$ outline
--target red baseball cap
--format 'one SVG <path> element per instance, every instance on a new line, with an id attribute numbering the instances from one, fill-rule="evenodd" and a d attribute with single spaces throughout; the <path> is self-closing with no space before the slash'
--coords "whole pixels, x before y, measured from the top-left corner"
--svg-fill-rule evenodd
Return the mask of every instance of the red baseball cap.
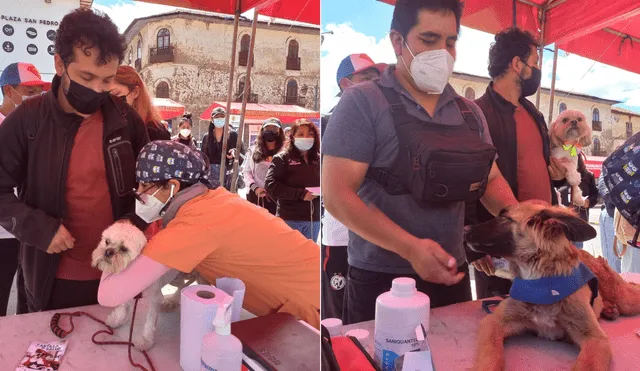
<path id="1" fill-rule="evenodd" d="M 9 65 L 5 68 L 0 76 L 0 87 L 8 85 L 38 86 L 42 86 L 44 90 L 49 90 L 51 87 L 51 83 L 43 81 L 39 72 L 33 64 L 21 62 L 17 62 Z"/>

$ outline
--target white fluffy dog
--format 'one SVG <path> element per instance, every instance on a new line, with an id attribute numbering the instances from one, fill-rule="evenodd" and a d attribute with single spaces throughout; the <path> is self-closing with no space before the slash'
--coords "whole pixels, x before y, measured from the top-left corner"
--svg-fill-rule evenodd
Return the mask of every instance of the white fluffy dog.
<path id="1" fill-rule="evenodd" d="M 551 150 L 551 157 L 560 159 L 566 169 L 566 177 L 567 183 L 571 186 L 572 202 L 575 206 L 584 206 L 585 202 L 579 187 L 581 180 L 581 176 L 578 170 L 578 157 L 582 151 L 581 148 L 591 145 L 591 130 L 587 122 L 585 115 L 578 111 L 572 110 L 566 110 L 559 115 L 551 126 L 550 132 Z"/>
<path id="2" fill-rule="evenodd" d="M 117 274 L 123 271 L 141 252 L 147 242 L 143 232 L 128 222 L 116 222 L 103 232 L 101 241 L 92 254 L 92 266 L 104 272 Z M 138 301 L 132 338 L 132 342 L 138 350 L 148 350 L 153 346 L 156 323 L 163 297 L 161 290 L 164 285 L 172 281 L 178 272 L 172 269 L 157 281 L 142 292 L 142 297 Z M 117 328 L 130 321 L 133 310 L 134 300 L 117 307 L 112 311 L 105 322 L 110 327 Z"/>

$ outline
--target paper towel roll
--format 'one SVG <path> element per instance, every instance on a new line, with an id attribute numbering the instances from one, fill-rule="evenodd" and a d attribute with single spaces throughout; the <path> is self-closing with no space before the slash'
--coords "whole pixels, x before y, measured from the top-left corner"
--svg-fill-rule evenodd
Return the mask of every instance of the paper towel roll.
<path id="1" fill-rule="evenodd" d="M 213 322 L 218 306 L 224 298 L 230 295 L 212 285 L 192 285 L 181 290 L 180 338 L 180 365 L 184 371 L 200 371 L 202 338 L 208 333 L 214 331 Z"/>

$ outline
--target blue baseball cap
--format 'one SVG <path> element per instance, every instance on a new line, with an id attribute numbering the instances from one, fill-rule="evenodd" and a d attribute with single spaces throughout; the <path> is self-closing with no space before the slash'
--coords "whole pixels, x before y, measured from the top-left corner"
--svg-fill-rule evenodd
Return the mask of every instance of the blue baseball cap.
<path id="1" fill-rule="evenodd" d="M 337 82 L 340 86 L 340 81 L 344 78 L 363 71 L 368 69 L 375 68 L 382 76 L 382 74 L 387 66 L 387 64 L 383 63 L 376 64 L 367 54 L 363 53 L 357 54 L 352 54 L 343 59 L 340 64 L 337 71 Z"/>
<path id="2" fill-rule="evenodd" d="M 39 72 L 33 64 L 27 63 L 19 62 L 10 64 L 3 70 L 0 76 L 0 87 L 11 85 L 36 86 L 42 86 L 44 90 L 49 90 L 52 84 L 44 81 L 43 81 Z"/>

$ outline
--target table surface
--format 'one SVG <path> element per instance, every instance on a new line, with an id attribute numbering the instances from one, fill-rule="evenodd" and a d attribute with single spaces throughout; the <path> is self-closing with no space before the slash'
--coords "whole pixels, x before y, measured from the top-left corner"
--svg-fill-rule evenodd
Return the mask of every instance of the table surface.
<path id="1" fill-rule="evenodd" d="M 61 340 L 51 332 L 49 325 L 54 312 L 64 312 L 85 311 L 104 321 L 112 309 L 96 305 L 65 310 L 42 312 L 4 317 L 0 317 L 0 371 L 13 371 L 22 358 L 33 341 L 52 342 Z M 104 326 L 85 316 L 74 318 L 75 330 L 65 338 L 68 340 L 67 348 L 59 371 L 108 371 L 140 370 L 130 365 L 126 345 L 95 345 L 90 339 L 96 331 L 103 330 Z M 169 312 L 162 312 L 158 319 L 155 345 L 148 353 L 157 371 L 183 371 L 179 364 L 180 346 L 180 318 L 179 309 Z M 113 336 L 99 335 L 98 340 L 111 340 L 128 341 L 129 329 L 128 324 L 116 329 Z M 135 362 L 149 368 L 143 355 L 133 348 L 132 355 Z M 68 316 L 60 320 L 62 328 L 69 330 Z M 246 319 L 255 317 L 244 309 L 240 319 Z"/>
<path id="2" fill-rule="evenodd" d="M 431 310 L 428 338 L 436 371 L 456 371 L 469 370 L 472 366 L 474 357 L 476 337 L 480 320 L 487 315 L 482 309 L 480 300 L 438 308 Z M 523 335 L 507 339 L 505 343 L 506 371 L 561 371 L 570 370 L 578 355 L 580 348 L 571 344 L 547 340 L 528 335 Z M 640 338 L 636 333 L 640 328 L 640 316 L 622 317 L 615 321 L 600 320 L 600 324 L 609 337 L 613 353 L 612 371 L 640 371 Z M 374 320 L 342 327 L 344 333 L 357 328 L 369 331 L 369 339 L 366 343 L 366 349 L 373 355 Z M 622 275 L 629 281 L 640 282 L 640 275 Z"/>

